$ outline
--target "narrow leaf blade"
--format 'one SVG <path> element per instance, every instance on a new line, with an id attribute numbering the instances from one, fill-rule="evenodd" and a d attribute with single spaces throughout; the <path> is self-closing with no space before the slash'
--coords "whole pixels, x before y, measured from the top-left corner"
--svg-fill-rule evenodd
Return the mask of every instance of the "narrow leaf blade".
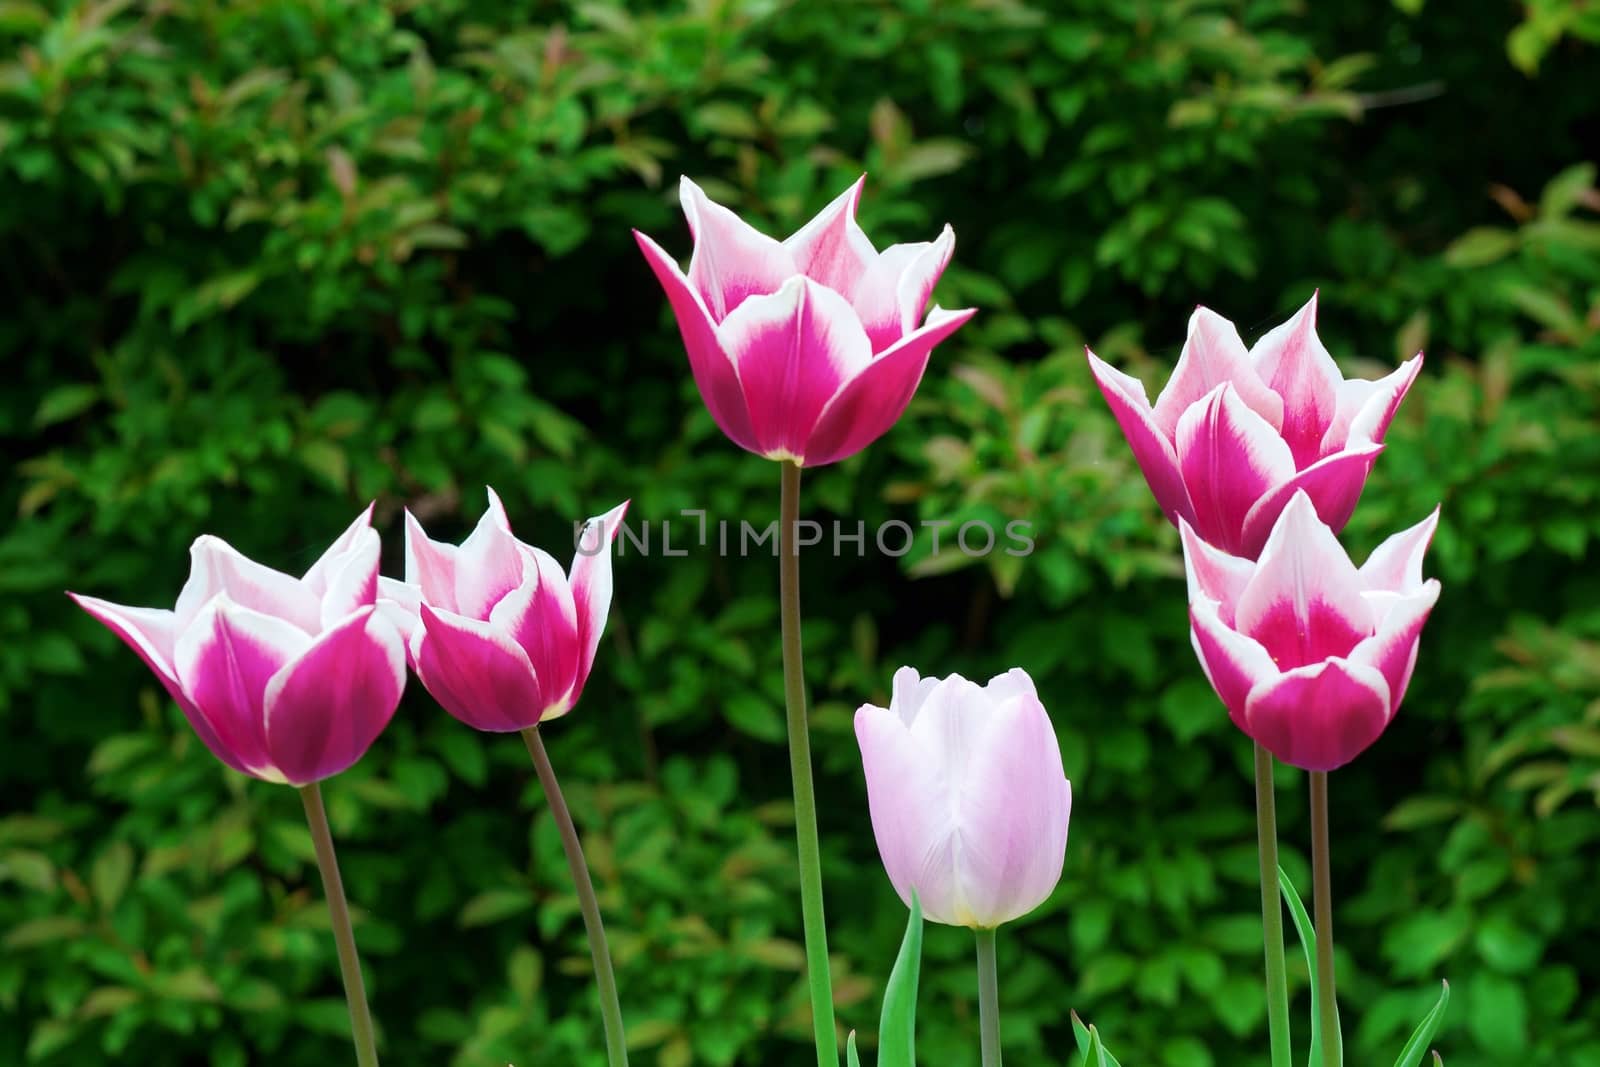
<path id="1" fill-rule="evenodd" d="M 880 1023 L 878 1067 L 915 1067 L 915 1015 L 923 931 L 923 918 L 919 900 L 913 891 L 910 915 L 904 939 L 887 984 Z"/>
<path id="2" fill-rule="evenodd" d="M 1427 1053 L 1429 1045 L 1442 1023 L 1449 998 L 1450 988 L 1446 980 L 1442 985 L 1441 996 L 1429 1014 L 1425 1017 L 1402 1050 L 1395 1067 L 1418 1067 Z M 1436 1051 L 1434 1055 L 1436 1065 L 1442 1061 Z"/>

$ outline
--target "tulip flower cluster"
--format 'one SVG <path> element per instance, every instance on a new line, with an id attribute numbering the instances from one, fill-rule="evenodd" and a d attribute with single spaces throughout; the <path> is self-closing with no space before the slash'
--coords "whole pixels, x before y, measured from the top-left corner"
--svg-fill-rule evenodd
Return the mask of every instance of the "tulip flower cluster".
<path id="1" fill-rule="evenodd" d="M 1089 367 L 1184 550 L 1193 647 L 1229 718 L 1255 741 L 1269 1015 L 1274 1067 L 1289 1063 L 1273 796 L 1272 757 L 1311 771 L 1322 1067 L 1339 1065 L 1327 872 L 1326 773 L 1355 759 L 1393 721 L 1413 673 L 1423 626 L 1441 590 L 1421 569 L 1439 512 L 1385 542 L 1358 568 L 1338 544 L 1398 408 L 1421 368 L 1420 355 L 1378 381 L 1346 380 L 1316 335 L 1316 298 L 1248 350 L 1229 321 L 1199 308 L 1172 376 L 1152 405 L 1143 384 L 1088 353 Z M 171 610 L 127 607 L 84 595 L 74 599 L 142 657 L 210 751 L 230 769 L 300 790 L 328 897 L 359 1065 L 377 1067 L 377 1044 L 318 784 L 354 765 L 396 714 L 409 669 L 443 710 L 479 732 L 522 734 L 560 832 L 590 941 L 609 1063 L 627 1063 L 621 1007 L 594 889 L 539 728 L 574 709 L 594 668 L 613 593 L 610 547 L 628 506 L 622 503 L 583 526 L 571 568 L 514 536 L 507 510 L 492 489 L 487 510 L 461 545 L 433 542 L 409 511 L 404 518 L 404 580 L 379 577 L 380 540 L 370 506 L 301 578 L 253 562 L 213 536 L 194 542 L 190 576 Z M 647 235 L 634 235 L 676 318 L 693 377 L 712 419 L 738 447 L 779 463 L 781 634 L 807 969 L 818 1067 L 838 1067 L 802 657 L 798 527 L 801 470 L 847 459 L 887 432 L 907 408 L 938 346 L 974 314 L 928 306 L 955 247 L 949 226 L 930 242 L 875 247 L 856 222 L 860 180 L 783 242 L 764 235 L 684 178 L 679 195 L 694 245 L 686 271 Z M 1015 667 L 980 685 L 954 673 L 939 679 L 902 666 L 893 676 L 886 705 L 864 702 L 854 717 L 869 817 L 888 881 L 912 914 L 885 999 L 880 1062 L 910 1063 L 922 918 L 974 930 L 983 1064 L 1000 1065 L 996 929 L 1038 909 L 1055 891 L 1064 867 L 1073 796 L 1055 731 L 1032 677 Z M 1074 1027 L 1087 1062 L 1114 1063 L 1093 1028 Z"/>

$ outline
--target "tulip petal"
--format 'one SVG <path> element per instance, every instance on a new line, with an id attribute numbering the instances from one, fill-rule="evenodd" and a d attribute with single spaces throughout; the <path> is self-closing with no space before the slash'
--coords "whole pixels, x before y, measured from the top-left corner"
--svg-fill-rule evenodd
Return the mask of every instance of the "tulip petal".
<path id="1" fill-rule="evenodd" d="M 321 597 L 327 592 L 332 572 L 343 564 L 345 556 L 362 540 L 365 533 L 371 530 L 371 520 L 375 506 L 374 501 L 353 521 L 305 573 L 301 580 L 302 584 L 315 595 Z"/>
<path id="2" fill-rule="evenodd" d="M 412 638 L 412 655 L 420 682 L 448 713 L 475 729 L 492 732 L 511 732 L 538 724 L 541 711 L 539 685 L 530 662 L 524 650 L 492 624 L 437 609 L 425 602 L 420 609 L 423 629 Z"/>
<path id="3" fill-rule="evenodd" d="M 1280 672 L 1265 649 L 1253 639 L 1235 631 L 1221 621 L 1216 601 L 1203 598 L 1191 602 L 1190 612 L 1192 644 L 1204 672 L 1235 725 L 1246 730 L 1245 711 L 1249 694 L 1257 686 L 1278 676 Z"/>
<path id="4" fill-rule="evenodd" d="M 1179 531 L 1184 554 L 1189 603 L 1207 599 L 1217 602 L 1219 618 L 1226 625 L 1232 626 L 1238 598 L 1256 569 L 1251 561 L 1227 553 L 1210 545 L 1200 538 L 1186 520 L 1179 519 Z"/>
<path id="5" fill-rule="evenodd" d="M 953 255 L 955 240 L 953 231 L 947 224 L 935 241 L 898 244 L 885 249 L 868 267 L 850 297 L 866 331 L 874 352 L 882 352 L 916 329 L 936 285 Z"/>
<path id="6" fill-rule="evenodd" d="M 421 630 L 420 607 L 422 602 L 420 589 L 416 586 L 379 576 L 376 604 L 377 611 L 401 635 L 408 666 L 414 667 L 410 653 L 412 637 Z"/>
<path id="7" fill-rule="evenodd" d="M 548 552 L 524 546 L 523 582 L 496 605 L 488 620 L 500 632 L 506 634 L 524 650 L 532 666 L 540 689 L 541 721 L 565 712 L 579 663 L 578 621 L 573 596 L 566 574 Z"/>
<path id="8" fill-rule="evenodd" d="M 1422 570 L 1424 556 L 1438 525 L 1440 510 L 1437 505 L 1433 512 L 1412 527 L 1390 536 L 1374 550 L 1358 571 L 1362 588 L 1374 591 L 1382 590 L 1403 593 L 1411 592 L 1423 585 Z"/>
<path id="9" fill-rule="evenodd" d="M 1178 424 L 1184 412 L 1223 383 L 1232 384 L 1245 404 L 1275 428 L 1282 424 L 1284 401 L 1261 380 L 1233 323 L 1207 308 L 1199 306 L 1191 316 L 1185 343 L 1176 367 L 1152 408 L 1152 420 L 1168 440 L 1175 440 Z"/>
<path id="10" fill-rule="evenodd" d="M 1311 771 L 1331 771 L 1351 761 L 1375 741 L 1391 720 L 1389 688 L 1382 674 L 1370 666 L 1335 659 L 1299 667 L 1259 686 L 1248 696 L 1245 730 L 1284 763 Z"/>
<path id="11" fill-rule="evenodd" d="M 1231 383 L 1225 383 L 1188 408 L 1178 422 L 1176 444 L 1179 468 L 1193 508 L 1195 529 L 1205 541 L 1239 555 L 1245 518 L 1251 507 L 1275 485 L 1290 480 L 1296 472 L 1288 447 L 1270 424 L 1242 401 Z"/>
<path id="12" fill-rule="evenodd" d="M 621 527 L 630 501 L 625 501 L 606 513 L 588 520 L 579 535 L 577 549 L 569 574 L 569 584 L 574 602 L 578 629 L 578 663 L 571 691 L 566 701 L 569 707 L 577 702 L 590 674 L 600 639 L 606 627 L 613 593 L 613 582 L 611 545 Z"/>
<path id="13" fill-rule="evenodd" d="M 1293 456 L 1297 468 L 1308 466 L 1320 457 L 1323 438 L 1335 417 L 1339 389 L 1343 376 L 1317 335 L 1315 329 L 1317 297 L 1316 293 L 1291 319 L 1264 335 L 1251 350 L 1250 355 L 1262 380 L 1283 399 L 1284 410 L 1281 433 Z"/>
<path id="14" fill-rule="evenodd" d="M 1261 643 L 1281 671 L 1286 671 L 1337 656 L 1347 656 L 1356 645 L 1374 632 L 1376 621 L 1371 607 L 1361 595 L 1362 587 L 1355 568 L 1330 529 L 1319 520 L 1309 496 L 1298 492 L 1285 508 L 1266 543 L 1252 577 L 1239 595 L 1234 628 Z"/>
<path id="15" fill-rule="evenodd" d="M 687 278 L 715 322 L 721 323 L 749 297 L 770 294 L 800 271 L 785 245 L 749 226 L 732 211 L 711 201 L 695 183 L 684 176 L 680 182 L 680 201 L 695 241 Z"/>
<path id="16" fill-rule="evenodd" d="M 522 556 L 500 499 L 490 487 L 487 491 L 489 505 L 472 532 L 457 550 L 455 574 L 455 612 L 469 618 L 484 620 L 489 618 L 492 607 L 522 582 Z"/>
<path id="17" fill-rule="evenodd" d="M 171 610 L 128 607 L 92 597 L 68 593 L 75 603 L 108 628 L 135 652 L 161 683 L 207 748 L 226 765 L 242 772 L 244 768 L 222 743 L 205 718 L 184 693 L 174 665 L 176 637 L 176 616 Z"/>
<path id="18" fill-rule="evenodd" d="M 1336 533 L 1341 531 L 1353 513 L 1364 488 L 1365 481 L 1384 446 L 1377 444 L 1368 444 L 1324 458 L 1266 492 L 1249 510 L 1245 516 L 1238 553 L 1250 559 L 1257 556 L 1284 508 L 1296 493 L 1305 492 L 1315 506 L 1318 517 Z"/>
<path id="19" fill-rule="evenodd" d="M 761 455 L 776 459 L 798 459 L 825 406 L 842 385 L 873 362 L 870 345 L 854 312 L 841 295 L 804 277 L 795 276 L 775 294 L 753 297 L 727 318 L 717 331 L 725 351 L 732 352 Z"/>
<path id="20" fill-rule="evenodd" d="M 744 396 L 733 361 L 723 349 L 717 336 L 715 322 L 674 261 L 649 237 L 634 230 L 636 240 L 668 297 L 683 340 L 697 388 L 718 427 L 738 446 L 752 452 L 757 451 Z"/>
<path id="21" fill-rule="evenodd" d="M 1142 382 L 1112 367 L 1086 348 L 1086 355 L 1098 387 L 1110 407 L 1159 506 L 1168 519 L 1175 524 L 1181 519 L 1194 520 L 1194 510 L 1180 472 L 1177 455 L 1173 442 L 1157 425 Z"/>
<path id="22" fill-rule="evenodd" d="M 798 272 L 846 297 L 852 293 L 864 273 L 877 258 L 877 251 L 855 220 L 855 213 L 865 180 L 864 174 L 798 231 L 783 242 Z"/>
<path id="23" fill-rule="evenodd" d="M 360 759 L 392 717 L 403 690 L 406 666 L 401 636 L 371 605 L 343 619 L 272 677 L 265 688 L 265 739 L 272 763 L 289 783 L 297 786 L 321 780 L 344 771 Z"/>
<path id="24" fill-rule="evenodd" d="M 806 467 L 823 466 L 852 456 L 886 433 L 903 414 L 919 386 L 933 348 L 948 337 L 975 313 L 975 309 L 948 311 L 935 306 L 924 325 L 875 357 L 858 373 L 846 380 L 819 414 L 800 455 Z"/>
<path id="25" fill-rule="evenodd" d="M 1391 717 L 1398 709 L 1407 689 L 1416 660 L 1422 628 L 1438 598 L 1441 589 L 1439 581 L 1430 579 L 1419 586 L 1416 591 L 1389 598 L 1387 594 L 1379 594 L 1390 601 L 1376 633 L 1356 646 L 1349 657 L 1351 662 L 1372 667 L 1383 675 L 1389 687 Z"/>
<path id="26" fill-rule="evenodd" d="M 1353 445 L 1381 443 L 1402 401 L 1421 369 L 1423 360 L 1420 353 L 1377 382 L 1353 378 L 1339 385 L 1335 414 L 1321 441 L 1320 454 L 1326 456 L 1339 452 Z"/>
<path id="27" fill-rule="evenodd" d="M 405 514 L 405 565 L 406 583 L 415 586 L 419 591 L 421 600 L 443 610 L 456 612 L 456 574 L 458 550 L 454 545 L 436 542 L 428 538 L 420 523 L 408 509 Z"/>
<path id="28" fill-rule="evenodd" d="M 1025 915 L 1045 900 L 1060 879 L 1068 833 L 1072 790 L 1064 775 L 1059 746 L 1048 716 L 1029 686 L 995 707 L 987 694 L 963 714 L 978 717 L 984 726 L 975 749 L 967 756 L 965 777 L 949 784 L 958 791 L 959 819 L 950 847 L 960 852 L 955 868 L 963 884 L 960 896 L 970 913 L 963 925 L 991 928 Z"/>
<path id="29" fill-rule="evenodd" d="M 320 605 L 318 597 L 297 579 L 251 560 L 217 537 L 204 534 L 192 543 L 190 574 L 178 597 L 175 609 L 176 626 L 179 633 L 188 629 L 206 603 L 224 593 L 233 603 L 292 623 L 309 635 L 321 630 Z"/>
<path id="30" fill-rule="evenodd" d="M 317 576 L 319 583 L 326 586 L 321 595 L 320 622 L 324 630 L 362 607 L 373 604 L 377 598 L 379 560 L 381 545 L 378 533 L 370 528 L 363 529 L 341 555 L 329 561 L 324 571 Z"/>
<path id="31" fill-rule="evenodd" d="M 212 598 L 176 640 L 175 666 L 184 690 L 213 731 L 220 746 L 234 757 L 235 765 L 249 774 L 271 780 L 282 780 L 272 762 L 265 734 L 265 696 L 268 684 L 277 672 L 312 645 L 312 638 L 292 623 L 234 603 L 225 593 Z"/>
<path id="32" fill-rule="evenodd" d="M 951 827 L 949 798 L 934 767 L 899 716 L 887 709 L 865 704 L 856 712 L 855 725 L 867 786 L 870 817 L 883 866 L 895 890 L 908 907 L 915 888 L 926 918 L 952 924 L 957 910 L 954 879 L 947 875 L 918 878 L 925 858 L 947 842 Z"/>
<path id="33" fill-rule="evenodd" d="M 909 727 L 929 695 L 938 683 L 939 679 L 932 677 L 922 678 L 914 667 L 902 666 L 893 674 L 890 709 Z"/>

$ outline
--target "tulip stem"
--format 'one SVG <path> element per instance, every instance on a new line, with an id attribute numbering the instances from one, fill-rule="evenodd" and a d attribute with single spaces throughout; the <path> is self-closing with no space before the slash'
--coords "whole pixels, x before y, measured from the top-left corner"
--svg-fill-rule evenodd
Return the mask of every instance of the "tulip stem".
<path id="1" fill-rule="evenodd" d="M 781 629 L 788 742 L 795 807 L 803 929 L 818 1067 L 839 1067 L 825 924 L 821 866 L 806 707 L 799 593 L 799 549 L 796 538 L 798 524 L 801 468 L 796 463 L 781 461 L 780 554 Z"/>
<path id="2" fill-rule="evenodd" d="M 980 1017 L 980 1030 L 983 1067 L 1001 1067 L 1001 1045 L 999 1031 L 999 1003 L 996 958 L 996 930 L 992 928 L 975 928 Z"/>
<path id="3" fill-rule="evenodd" d="M 358 1067 L 378 1067 L 374 1028 L 366 996 L 360 963 L 331 833 L 318 783 L 313 782 L 298 789 L 303 802 L 328 905 L 333 933 L 350 1015 Z"/>
<path id="4" fill-rule="evenodd" d="M 1258 742 L 1254 746 L 1255 785 L 1262 912 L 1264 928 L 1266 994 L 1272 1067 L 1289 1067 L 1292 1055 L 1285 957 L 1283 917 L 1278 875 L 1279 866 L 1272 755 Z"/>
<path id="5" fill-rule="evenodd" d="M 1311 771 L 1309 775 L 1310 781 L 1316 956 L 1318 975 L 1318 1010 L 1320 1018 L 1323 1049 L 1323 1067 L 1342 1067 L 1342 1038 L 1340 1033 L 1335 986 L 1335 964 L 1333 952 L 1332 914 L 1327 772 Z"/>
<path id="6" fill-rule="evenodd" d="M 550 806 L 551 814 L 557 826 L 580 905 L 596 978 L 609 1064 L 613 1067 L 625 1067 L 627 1060 L 623 1020 L 617 985 L 593 883 L 589 873 L 576 828 L 538 729 L 536 725 L 523 729 L 521 733 Z"/>

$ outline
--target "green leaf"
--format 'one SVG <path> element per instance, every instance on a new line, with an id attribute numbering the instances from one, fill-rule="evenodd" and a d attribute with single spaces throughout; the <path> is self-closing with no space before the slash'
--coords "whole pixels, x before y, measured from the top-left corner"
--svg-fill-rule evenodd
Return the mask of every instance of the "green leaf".
<path id="1" fill-rule="evenodd" d="M 1121 1067 L 1119 1061 L 1105 1048 L 1096 1028 L 1091 1025 L 1086 1026 L 1074 1010 L 1070 1015 L 1075 1040 L 1082 1058 L 1081 1063 L 1082 1067 Z"/>
<path id="2" fill-rule="evenodd" d="M 115 841 L 98 856 L 92 867 L 90 881 L 95 899 L 104 911 L 109 912 L 115 908 L 129 884 L 134 863 L 134 856 L 131 848 L 125 841 Z"/>
<path id="3" fill-rule="evenodd" d="M 1310 1067 L 1320 1067 L 1323 1061 L 1321 1027 L 1317 1008 L 1319 987 L 1313 949 L 1315 936 L 1311 920 L 1300 898 L 1286 872 L 1280 867 L 1278 872 L 1281 891 L 1290 909 L 1291 915 L 1304 952 L 1309 978 L 1311 1007 Z"/>
<path id="4" fill-rule="evenodd" d="M 849 1032 L 847 1039 L 847 1063 L 848 1067 L 860 1067 L 860 1062 L 856 1044 L 856 1032 L 853 1030 Z"/>
<path id="5" fill-rule="evenodd" d="M 1441 996 L 1434 1007 L 1417 1028 L 1402 1050 L 1394 1067 L 1416 1067 L 1420 1064 L 1428 1046 L 1443 1020 L 1450 993 L 1449 983 L 1445 980 L 1442 984 Z M 1434 1055 L 1436 1064 L 1442 1062 L 1436 1051 Z"/>
<path id="6" fill-rule="evenodd" d="M 913 890 L 910 914 L 902 945 L 887 983 L 880 1022 L 878 1067 L 915 1067 L 915 1015 L 922 946 L 923 920 L 919 899 Z"/>
<path id="7" fill-rule="evenodd" d="M 1558 218 L 1567 215 L 1578 204 L 1584 193 L 1594 188 L 1597 170 L 1594 163 L 1582 163 L 1567 168 L 1546 184 L 1540 198 L 1539 213 L 1543 219 Z"/>
<path id="8" fill-rule="evenodd" d="M 34 413 L 33 422 L 35 428 L 40 429 L 71 419 L 85 412 L 97 402 L 100 396 L 99 386 L 79 383 L 59 386 L 48 391 L 41 399 Z"/>
<path id="9" fill-rule="evenodd" d="M 458 922 L 463 928 L 492 924 L 531 908 L 534 902 L 532 893 L 525 889 L 498 889 L 483 892 L 471 899 L 462 909 L 458 917 Z"/>

